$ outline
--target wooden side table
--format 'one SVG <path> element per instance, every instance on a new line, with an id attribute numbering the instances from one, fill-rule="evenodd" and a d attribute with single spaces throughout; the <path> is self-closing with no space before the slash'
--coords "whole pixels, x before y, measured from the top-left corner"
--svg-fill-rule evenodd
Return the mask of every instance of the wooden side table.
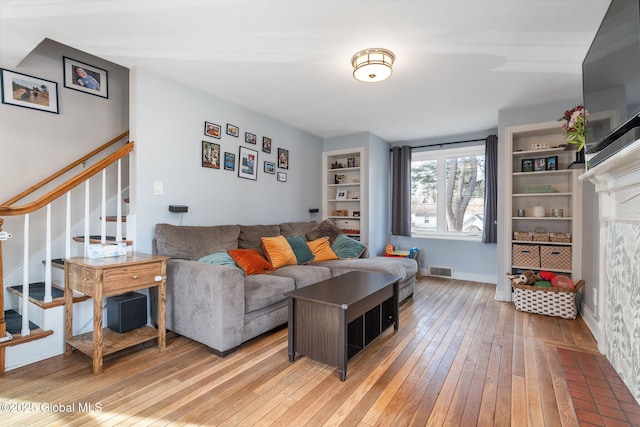
<path id="1" fill-rule="evenodd" d="M 65 353 L 70 354 L 74 348 L 93 358 L 93 374 L 102 372 L 103 356 L 157 338 L 159 351 L 165 350 L 166 344 L 165 304 L 166 300 L 166 257 L 135 253 L 125 256 L 92 259 L 83 257 L 76 257 L 65 260 Z M 138 290 L 158 286 L 158 328 L 145 326 L 121 334 L 103 327 L 102 306 L 104 297 Z M 93 298 L 94 317 L 93 331 L 79 335 L 73 336 L 73 290 L 81 292 Z"/>

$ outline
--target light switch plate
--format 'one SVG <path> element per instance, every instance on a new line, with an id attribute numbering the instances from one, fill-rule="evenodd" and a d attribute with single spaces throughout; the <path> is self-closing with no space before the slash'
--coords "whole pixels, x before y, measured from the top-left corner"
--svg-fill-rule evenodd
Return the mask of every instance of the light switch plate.
<path id="1" fill-rule="evenodd" d="M 164 195 L 164 189 L 163 182 L 161 181 L 154 181 L 154 195 Z"/>

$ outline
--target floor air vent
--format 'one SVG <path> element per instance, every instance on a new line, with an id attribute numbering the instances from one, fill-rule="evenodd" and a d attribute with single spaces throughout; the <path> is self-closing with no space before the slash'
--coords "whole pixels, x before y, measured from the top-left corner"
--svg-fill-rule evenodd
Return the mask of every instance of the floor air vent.
<path id="1" fill-rule="evenodd" d="M 439 277 L 452 278 L 453 273 L 453 269 L 452 267 L 430 266 L 429 267 L 429 275 Z"/>

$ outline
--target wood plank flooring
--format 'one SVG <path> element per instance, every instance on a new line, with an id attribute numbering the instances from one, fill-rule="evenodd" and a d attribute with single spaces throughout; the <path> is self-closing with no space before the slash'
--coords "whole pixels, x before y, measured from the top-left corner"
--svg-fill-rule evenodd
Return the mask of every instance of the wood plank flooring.
<path id="1" fill-rule="evenodd" d="M 366 426 L 509 426 L 577 426 L 578 422 L 556 348 L 597 353 L 596 343 L 582 320 L 568 320 L 517 312 L 511 303 L 495 301 L 495 285 L 453 280 L 426 278 L 418 281 L 413 298 L 400 306 L 400 331 L 394 334 L 391 328 L 349 362 L 346 382 L 339 382 L 337 370 L 304 357 L 288 362 L 286 329 L 280 329 L 244 344 L 239 351 L 223 359 L 211 354 L 202 345 L 170 333 L 166 350 L 161 353 L 151 343 L 105 357 L 104 373 L 92 376 L 90 359 L 79 352 L 57 357 L 5 373 L 0 379 L 0 423 L 4 426 L 33 426 L 56 425 L 75 426 L 112 425 L 319 426 L 323 425 Z"/>

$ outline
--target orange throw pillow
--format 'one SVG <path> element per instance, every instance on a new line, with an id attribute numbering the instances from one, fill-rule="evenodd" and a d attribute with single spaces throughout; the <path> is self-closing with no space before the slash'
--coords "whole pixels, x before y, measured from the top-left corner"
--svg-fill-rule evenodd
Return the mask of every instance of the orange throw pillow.
<path id="1" fill-rule="evenodd" d="M 236 264 L 244 271 L 246 275 L 261 274 L 273 271 L 273 268 L 269 262 L 260 254 L 258 250 L 252 249 L 234 249 L 226 251 L 233 259 Z"/>
<path id="2" fill-rule="evenodd" d="M 315 256 L 314 263 L 317 262 L 332 260 L 338 259 L 337 255 L 333 252 L 329 243 L 329 237 L 323 237 L 306 243 L 310 249 Z"/>
<path id="3" fill-rule="evenodd" d="M 262 247 L 267 259 L 275 269 L 288 265 L 297 265 L 297 259 L 290 245 L 284 236 L 281 235 L 276 237 L 262 237 Z"/>

